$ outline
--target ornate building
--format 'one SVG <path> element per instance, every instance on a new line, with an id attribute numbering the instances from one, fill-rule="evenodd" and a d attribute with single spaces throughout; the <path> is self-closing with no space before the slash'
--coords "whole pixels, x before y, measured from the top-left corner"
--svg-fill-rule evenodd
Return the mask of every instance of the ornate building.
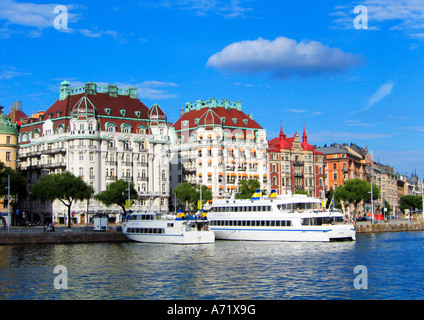
<path id="1" fill-rule="evenodd" d="M 169 134 L 165 114 L 157 104 L 148 109 L 137 97 L 137 88 L 120 89 L 116 85 L 98 86 L 90 81 L 79 88 L 70 89 L 68 81 L 62 81 L 60 88 L 60 98 L 46 111 L 38 117 L 31 117 L 21 127 L 19 140 L 20 148 L 19 152 L 20 168 L 26 175 L 29 188 L 44 174 L 66 170 L 77 176 L 83 177 L 84 181 L 93 187 L 96 193 L 105 190 L 108 184 L 118 179 L 132 181 L 139 194 L 139 198 L 131 209 L 146 209 L 152 204 L 154 209 L 167 211 L 169 194 Z M 43 218 L 51 219 L 58 223 L 64 223 L 66 208 L 57 200 L 53 204 L 27 200 L 23 205 L 23 210 L 31 214 L 38 214 Z M 91 213 L 121 213 L 120 207 L 105 207 L 96 201 L 92 200 L 88 202 L 79 202 L 72 206 L 75 222 L 84 223 L 87 210 Z"/>
<path id="2" fill-rule="evenodd" d="M 326 174 L 325 183 L 327 190 L 333 189 L 333 190 L 342 185 L 348 180 L 357 178 L 370 181 L 370 174 L 367 174 L 366 169 L 367 165 L 366 162 L 366 158 L 368 154 L 368 149 L 363 149 L 351 144 L 350 146 L 346 144 L 341 145 L 337 144 L 334 144 L 329 147 L 316 148 L 317 150 L 325 155 L 325 170 Z"/>
<path id="3" fill-rule="evenodd" d="M 317 197 L 321 199 L 325 199 L 324 170 L 324 154 L 316 150 L 313 146 L 309 144 L 305 128 L 303 132 L 302 140 L 301 142 L 297 131 L 293 137 L 289 138 L 284 134 L 282 124 L 279 137 L 273 139 L 269 141 L 270 173 L 270 183 L 272 189 L 276 189 L 278 194 L 285 194 L 289 192 L 293 193 L 297 190 L 302 190 L 307 192 L 311 196 Z"/>
<path id="4" fill-rule="evenodd" d="M 7 115 L 3 113 L 3 107 L 0 107 L 0 161 L 6 165 L 16 171 L 17 166 L 18 144 L 18 125 L 13 123 Z M 11 226 L 11 210 L 8 215 L 7 200 L 7 195 L 4 199 L 0 199 L 0 216 L 5 219 L 8 225 Z"/>
<path id="5" fill-rule="evenodd" d="M 173 126 L 174 131 L 173 146 L 171 150 L 171 159 L 172 189 L 182 182 L 206 185 L 211 190 L 215 198 L 229 197 L 237 189 L 239 181 L 252 178 L 258 180 L 262 188 L 268 188 L 268 165 L 266 131 L 254 120 L 252 114 L 246 115 L 242 110 L 241 101 L 233 102 L 212 98 L 206 101 L 200 100 L 194 103 L 187 103 L 180 118 Z"/>

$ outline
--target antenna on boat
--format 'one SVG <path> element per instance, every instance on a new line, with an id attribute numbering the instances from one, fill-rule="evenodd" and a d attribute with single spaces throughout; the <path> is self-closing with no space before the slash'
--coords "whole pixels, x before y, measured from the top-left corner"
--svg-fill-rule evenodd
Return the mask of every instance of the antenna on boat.
<path id="1" fill-rule="evenodd" d="M 234 202 L 235 200 L 236 192 L 233 192 L 231 195 L 231 196 L 230 200 Z"/>

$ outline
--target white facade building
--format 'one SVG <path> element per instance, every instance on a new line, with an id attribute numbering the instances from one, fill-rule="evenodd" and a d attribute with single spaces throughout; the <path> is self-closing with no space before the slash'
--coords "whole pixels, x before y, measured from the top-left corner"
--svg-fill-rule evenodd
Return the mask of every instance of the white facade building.
<path id="1" fill-rule="evenodd" d="M 234 102 L 212 98 L 206 101 L 200 100 L 194 103 L 187 103 L 180 118 L 173 126 L 174 131 L 171 148 L 171 189 L 183 182 L 205 185 L 211 190 L 214 198 L 227 198 L 237 190 L 240 180 L 257 179 L 263 189 L 269 188 L 268 175 L 268 144 L 265 130 L 253 119 L 253 115 L 246 115 L 242 110 L 240 101 Z"/>
<path id="2" fill-rule="evenodd" d="M 61 85 L 59 99 L 45 112 L 37 118 L 31 116 L 21 126 L 19 139 L 20 147 L 19 153 L 20 167 L 26 174 L 29 189 L 44 174 L 66 170 L 77 176 L 83 177 L 84 181 L 93 187 L 96 193 L 105 190 L 108 184 L 118 179 L 122 179 L 133 182 L 139 196 L 130 209 L 134 210 L 151 208 L 164 211 L 168 210 L 169 188 L 169 130 L 164 113 L 158 105 L 154 105 L 149 109 L 138 99 L 136 88 L 120 89 L 116 85 L 100 86 L 90 82 L 79 88 L 71 89 L 65 80 Z M 21 210 L 32 216 L 38 214 L 41 220 L 51 220 L 57 223 L 65 223 L 67 209 L 58 199 L 52 204 L 28 199 L 21 204 Z M 123 210 L 117 206 L 106 207 L 97 201 L 77 202 L 71 206 L 75 223 L 86 223 L 87 209 L 90 214 L 101 213 L 115 214 L 119 217 Z"/>

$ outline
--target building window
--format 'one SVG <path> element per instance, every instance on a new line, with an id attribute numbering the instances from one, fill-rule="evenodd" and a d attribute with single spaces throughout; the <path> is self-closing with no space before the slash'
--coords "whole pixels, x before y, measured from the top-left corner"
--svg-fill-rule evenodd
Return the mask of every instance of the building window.
<path id="1" fill-rule="evenodd" d="M 6 161 L 11 161 L 11 153 L 10 152 L 6 152 Z M 9 136 L 8 138 L 10 138 Z"/>
<path id="2" fill-rule="evenodd" d="M 80 167 L 79 170 L 79 176 L 82 177 L 84 176 L 84 171 L 83 167 Z"/>

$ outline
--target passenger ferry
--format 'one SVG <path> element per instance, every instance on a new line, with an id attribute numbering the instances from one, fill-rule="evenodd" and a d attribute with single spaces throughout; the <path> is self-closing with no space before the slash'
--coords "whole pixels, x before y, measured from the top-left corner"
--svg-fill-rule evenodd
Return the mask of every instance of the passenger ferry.
<path id="1" fill-rule="evenodd" d="M 183 244 L 199 244 L 214 243 L 215 239 L 215 235 L 208 227 L 208 222 L 205 217 L 198 216 L 194 217 L 184 217 L 184 215 L 166 214 L 157 214 L 154 212 L 135 212 L 130 215 L 123 225 L 123 234 L 131 240 L 139 242 L 156 243 Z"/>
<path id="2" fill-rule="evenodd" d="M 289 194 L 277 197 L 274 189 L 268 198 L 262 198 L 258 189 L 251 199 L 243 200 L 236 200 L 233 194 L 232 200 L 217 200 L 212 203 L 207 215 L 210 222 L 210 229 L 215 232 L 216 239 L 229 240 L 274 241 L 330 241 L 357 240 L 353 223 L 345 223 L 343 214 L 339 211 L 329 211 L 322 208 L 320 199 L 305 196 Z"/>

